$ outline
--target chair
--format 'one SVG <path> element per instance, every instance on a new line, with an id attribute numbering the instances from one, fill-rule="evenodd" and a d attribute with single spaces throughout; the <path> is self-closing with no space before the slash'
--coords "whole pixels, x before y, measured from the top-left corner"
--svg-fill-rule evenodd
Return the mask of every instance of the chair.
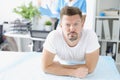
<path id="1" fill-rule="evenodd" d="M 8 42 L 5 41 L 7 40 L 3 38 L 3 25 L 0 25 L 0 50 L 5 51 L 9 51 L 10 49 Z"/>
<path id="2" fill-rule="evenodd" d="M 3 39 L 3 25 L 0 25 L 0 44 L 2 44 L 4 40 Z"/>
<path id="3" fill-rule="evenodd" d="M 33 42 L 33 51 L 42 52 L 43 46 L 43 44 L 47 36 L 50 31 L 46 31 L 34 30 L 30 30 L 30 34 L 32 38 Z"/>

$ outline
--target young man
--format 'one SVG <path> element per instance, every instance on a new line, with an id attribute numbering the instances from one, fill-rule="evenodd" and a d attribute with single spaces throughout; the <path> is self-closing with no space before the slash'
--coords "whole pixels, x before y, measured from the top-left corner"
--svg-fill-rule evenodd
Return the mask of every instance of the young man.
<path id="1" fill-rule="evenodd" d="M 70 7 L 66 6 L 61 10 L 60 17 L 60 22 L 61 30 L 55 30 L 50 33 L 47 38 L 43 46 L 44 47 L 43 50 L 42 63 L 42 67 L 44 72 L 53 74 L 57 75 L 61 75 L 72 76 L 82 78 L 86 77 L 87 75 L 88 74 L 94 71 L 95 68 L 99 57 L 99 49 L 100 45 L 99 45 L 97 37 L 94 31 L 92 30 L 87 30 L 83 29 L 84 20 L 82 20 L 82 13 L 79 8 L 74 7 Z M 54 60 L 55 56 L 57 56 L 58 61 Z"/>

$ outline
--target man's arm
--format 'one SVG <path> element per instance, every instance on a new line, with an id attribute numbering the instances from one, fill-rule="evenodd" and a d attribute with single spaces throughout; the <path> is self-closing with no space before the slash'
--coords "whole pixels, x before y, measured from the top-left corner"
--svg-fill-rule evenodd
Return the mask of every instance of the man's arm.
<path id="1" fill-rule="evenodd" d="M 82 67 L 87 67 L 88 69 L 88 73 L 92 73 L 94 70 L 97 64 L 99 57 L 99 49 L 96 50 L 88 54 L 86 54 L 85 59 L 86 63 L 85 64 L 71 65 L 61 65 L 66 68 L 74 69 Z"/>
<path id="2" fill-rule="evenodd" d="M 44 49 L 43 51 L 42 62 L 42 67 L 44 72 L 53 74 L 58 75 L 66 76 L 64 75 L 69 76 L 80 77 L 81 78 L 85 77 L 88 73 L 88 69 L 86 67 L 76 68 L 69 68 L 65 67 L 62 65 L 58 63 L 53 61 L 53 60 L 55 56 L 54 54 Z"/>
<path id="3" fill-rule="evenodd" d="M 58 63 L 53 61 L 53 60 L 55 56 L 56 55 L 44 49 L 43 51 L 42 62 L 42 67 L 44 72 L 53 74 L 58 75 L 70 75 L 68 70 L 72 70 L 71 71 L 74 69 L 68 69 L 63 67 Z"/>
<path id="4" fill-rule="evenodd" d="M 86 60 L 86 65 L 88 68 L 88 73 L 92 73 L 94 70 L 97 64 L 99 57 L 99 49 L 96 50 L 91 53 L 87 54 L 85 58 Z"/>

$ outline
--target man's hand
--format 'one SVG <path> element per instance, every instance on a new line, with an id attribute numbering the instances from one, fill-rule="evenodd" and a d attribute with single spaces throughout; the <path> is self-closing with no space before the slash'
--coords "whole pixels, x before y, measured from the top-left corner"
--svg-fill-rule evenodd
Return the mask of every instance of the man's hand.
<path id="1" fill-rule="evenodd" d="M 71 76 L 78 77 L 79 78 L 83 78 L 87 76 L 88 72 L 88 68 L 86 67 L 81 67 L 79 68 L 78 68 L 73 71 Z"/>

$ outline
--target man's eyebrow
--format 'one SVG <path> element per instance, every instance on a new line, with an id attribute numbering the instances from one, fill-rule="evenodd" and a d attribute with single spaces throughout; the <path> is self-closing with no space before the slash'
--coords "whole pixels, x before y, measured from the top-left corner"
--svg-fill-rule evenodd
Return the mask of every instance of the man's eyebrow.
<path id="1" fill-rule="evenodd" d="M 76 22 L 81 22 L 81 20 L 77 20 Z"/>

